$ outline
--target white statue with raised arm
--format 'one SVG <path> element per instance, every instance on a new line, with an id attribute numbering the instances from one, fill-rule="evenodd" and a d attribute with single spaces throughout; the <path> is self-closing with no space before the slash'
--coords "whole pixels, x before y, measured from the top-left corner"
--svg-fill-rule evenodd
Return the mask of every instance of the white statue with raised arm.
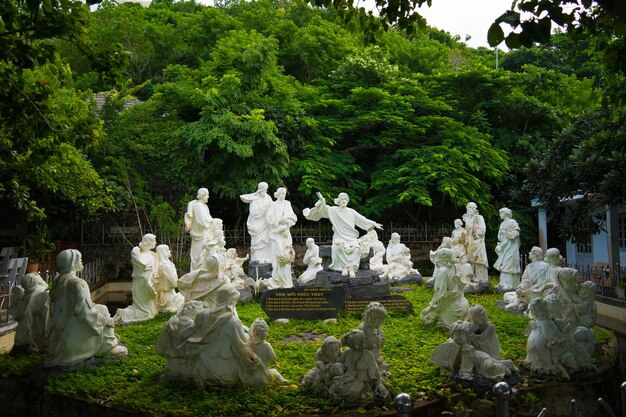
<path id="1" fill-rule="evenodd" d="M 270 225 L 267 221 L 266 217 L 273 200 L 267 193 L 268 185 L 266 182 L 260 182 L 257 187 L 257 191 L 253 193 L 240 195 L 242 201 L 249 204 L 249 215 L 246 224 L 251 239 L 250 258 L 250 262 L 273 263 L 274 257 L 270 237 Z"/>
<path id="2" fill-rule="evenodd" d="M 331 255 L 332 259 L 329 269 L 339 271 L 345 276 L 355 277 L 360 261 L 359 232 L 356 227 L 368 231 L 374 228 L 382 229 L 382 225 L 372 220 L 368 219 L 353 209 L 348 207 L 349 197 L 347 193 L 340 193 L 334 201 L 335 206 L 331 206 L 327 205 L 325 200 L 321 193 L 317 192 L 318 200 L 313 208 L 305 208 L 303 211 L 303 216 L 309 220 L 318 221 L 322 218 L 327 218 L 332 222 L 333 235 Z"/>

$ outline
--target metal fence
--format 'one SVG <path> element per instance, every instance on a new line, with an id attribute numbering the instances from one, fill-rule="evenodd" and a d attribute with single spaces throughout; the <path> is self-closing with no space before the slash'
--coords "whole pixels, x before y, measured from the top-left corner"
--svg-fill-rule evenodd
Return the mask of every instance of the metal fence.
<path id="1" fill-rule="evenodd" d="M 158 240 L 166 242 L 171 241 L 182 242 L 190 240 L 182 227 L 175 233 L 161 233 L 142 229 L 138 226 L 125 224 L 112 226 L 100 223 L 82 223 L 80 244 L 127 244 L 136 245 L 141 239 L 143 233 L 153 233 L 157 235 Z M 452 229 L 451 224 L 431 224 L 427 223 L 408 225 L 390 223 L 383 226 L 383 230 L 378 230 L 379 240 L 388 242 L 393 232 L 400 233 L 403 243 L 434 242 L 440 242 L 444 236 L 449 236 Z M 290 229 L 294 243 L 305 243 L 307 238 L 311 237 L 315 239 L 317 243 L 327 244 L 332 241 L 333 232 L 330 224 L 322 222 L 304 222 L 294 226 Z M 225 239 L 229 245 L 238 244 L 250 244 L 250 239 L 247 229 L 245 225 L 241 227 L 224 228 Z"/>

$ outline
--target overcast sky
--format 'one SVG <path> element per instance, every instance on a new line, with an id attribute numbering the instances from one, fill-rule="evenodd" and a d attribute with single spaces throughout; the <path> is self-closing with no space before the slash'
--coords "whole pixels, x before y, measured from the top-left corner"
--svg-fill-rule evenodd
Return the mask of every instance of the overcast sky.
<path id="1" fill-rule="evenodd" d="M 487 36 L 488 29 L 495 19 L 511 7 L 512 0 L 432 0 L 432 7 L 424 7 L 419 9 L 420 13 L 425 17 L 429 25 L 443 30 L 453 35 L 460 35 L 462 42 L 467 34 L 472 38 L 466 43 L 470 46 L 474 47 L 483 46 L 488 47 Z M 503 43 L 500 48 L 504 47 Z"/>

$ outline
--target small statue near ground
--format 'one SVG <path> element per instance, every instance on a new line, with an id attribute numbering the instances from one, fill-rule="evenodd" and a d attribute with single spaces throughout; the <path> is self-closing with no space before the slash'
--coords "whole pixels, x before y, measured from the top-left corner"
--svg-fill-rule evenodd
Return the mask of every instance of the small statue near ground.
<path id="1" fill-rule="evenodd" d="M 13 287 L 11 298 L 11 305 L 7 311 L 18 324 L 15 334 L 14 345 L 13 351 L 25 349 L 31 352 L 39 352 L 44 350 L 47 346 L 50 317 L 50 298 L 47 283 L 43 280 L 38 272 L 33 272 L 23 276 L 19 285 Z"/>
<path id="2" fill-rule="evenodd" d="M 333 378 L 329 390 L 331 399 L 336 403 L 348 406 L 358 406 L 371 403 L 386 404 L 391 400 L 391 395 L 384 383 L 379 371 L 376 360 L 371 352 L 366 349 L 366 335 L 361 329 L 354 329 L 341 338 L 342 345 L 348 347 L 342 353 L 341 361 L 344 371 L 342 375 Z"/>
<path id="3" fill-rule="evenodd" d="M 380 353 L 385 341 L 384 333 L 381 326 L 387 314 L 385 307 L 378 302 L 371 302 L 366 308 L 363 314 L 363 322 L 357 327 L 365 333 L 365 348 L 372 353 L 376 361 L 381 377 L 387 379 L 390 375 L 388 365 L 382 357 Z"/>
<path id="4" fill-rule="evenodd" d="M 322 263 L 322 259 L 319 255 L 319 246 L 315 244 L 314 238 L 307 238 L 306 243 L 307 250 L 306 251 L 303 258 L 303 263 L 307 265 L 307 269 L 299 276 L 298 280 L 298 284 L 301 285 L 305 284 L 310 281 L 316 278 L 317 273 L 323 269 Z"/>
<path id="5" fill-rule="evenodd" d="M 328 389 L 333 379 L 334 378 L 343 374 L 343 365 L 341 362 L 341 342 L 333 336 L 329 336 L 324 339 L 321 347 L 317 351 L 315 359 L 316 366 L 307 372 L 301 382 L 301 387 L 304 392 L 308 392 L 325 395 L 329 395 Z"/>

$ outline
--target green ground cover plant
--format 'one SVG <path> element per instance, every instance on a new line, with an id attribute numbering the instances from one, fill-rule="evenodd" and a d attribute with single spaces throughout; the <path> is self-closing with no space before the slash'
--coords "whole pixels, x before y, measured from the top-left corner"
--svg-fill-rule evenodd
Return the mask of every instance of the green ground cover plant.
<path id="1" fill-rule="evenodd" d="M 360 323 L 360 315 L 342 313 L 334 324 L 321 321 L 291 320 L 285 324 L 270 320 L 262 310 L 259 302 L 238 305 L 238 313 L 243 323 L 248 326 L 256 317 L 262 317 L 271 325 L 269 338 L 278 357 L 274 367 L 292 383 L 288 385 L 272 385 L 261 388 L 232 387 L 198 388 L 192 383 L 167 380 L 162 375 L 166 361 L 154 351 L 159 332 L 171 315 L 161 315 L 147 322 L 120 327 L 115 330 L 129 350 L 129 357 L 117 360 L 98 358 L 96 363 L 70 370 L 50 372 L 46 388 L 52 394 L 84 399 L 105 406 L 136 410 L 151 415 L 179 417 L 212 415 L 231 416 L 270 416 L 304 414 L 327 414 L 333 412 L 354 413 L 354 410 L 339 410 L 327 399 L 303 394 L 299 389 L 300 380 L 314 365 L 315 354 L 322 342 L 322 338 L 311 341 L 285 341 L 288 337 L 307 333 L 340 337 Z M 468 395 L 467 389 L 450 385 L 448 378 L 429 360 L 433 349 L 448 338 L 448 333 L 436 326 L 425 326 L 419 318 L 419 312 L 425 307 L 432 296 L 432 290 L 416 286 L 409 286 L 411 290 L 403 294 L 414 306 L 414 314 L 390 311 L 382 326 L 387 340 L 381 353 L 390 366 L 391 376 L 388 386 L 394 395 L 403 392 L 409 393 L 414 400 L 447 398 L 453 391 Z M 494 307 L 501 298 L 502 294 L 466 295 L 470 304 L 481 304 L 488 312 L 490 318 L 496 326 L 504 357 L 513 360 L 518 367 L 526 355 L 526 338 L 524 331 L 530 319 Z M 23 374 L 37 370 L 42 366 L 42 357 L 38 355 L 0 356 L 0 375 Z M 612 332 L 596 327 L 596 336 L 602 348 L 612 339 Z M 359 409 L 359 413 L 377 413 L 385 409 L 369 410 Z M 525 378 L 524 384 L 532 384 L 532 380 Z"/>

